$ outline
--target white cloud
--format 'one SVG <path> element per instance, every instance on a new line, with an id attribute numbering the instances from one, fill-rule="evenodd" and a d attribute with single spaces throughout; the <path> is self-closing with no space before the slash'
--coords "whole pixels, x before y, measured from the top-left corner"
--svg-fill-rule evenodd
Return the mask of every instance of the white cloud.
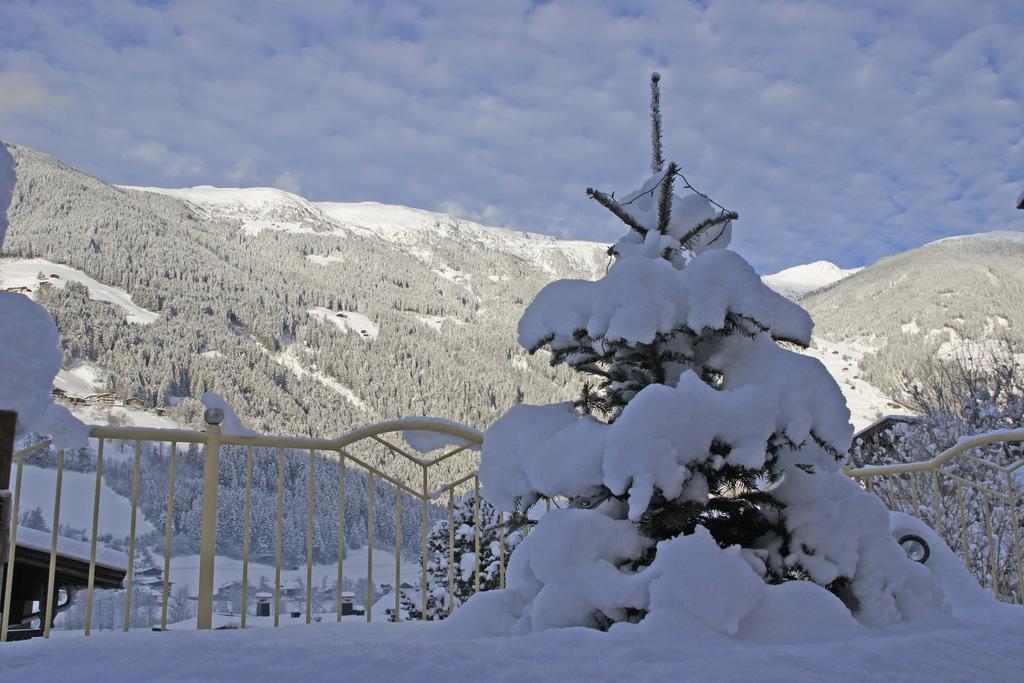
<path id="1" fill-rule="evenodd" d="M 301 194 L 301 185 L 297 174 L 289 170 L 285 170 L 273 182 L 274 187 L 296 194 Z"/>
<path id="2" fill-rule="evenodd" d="M 30 112 L 45 106 L 51 106 L 59 102 L 60 98 L 46 88 L 34 74 L 13 70 L 0 70 L 0 122 L 13 114 L 23 112 Z"/>

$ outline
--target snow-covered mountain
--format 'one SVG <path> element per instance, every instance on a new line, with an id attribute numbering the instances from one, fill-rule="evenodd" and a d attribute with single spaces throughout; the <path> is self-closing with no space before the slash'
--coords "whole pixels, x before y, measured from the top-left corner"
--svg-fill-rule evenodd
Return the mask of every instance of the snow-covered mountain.
<path id="1" fill-rule="evenodd" d="M 445 214 L 402 206 L 368 202 L 347 203 L 327 202 L 313 203 L 300 196 L 274 188 L 218 188 L 210 186 L 176 189 L 125 186 L 125 189 L 158 193 L 187 201 L 206 217 L 238 223 L 243 232 L 251 236 L 267 230 L 340 236 L 357 235 L 384 240 L 430 264 L 434 255 L 430 245 L 439 242 L 470 243 L 493 252 L 506 254 L 523 260 L 552 275 L 565 272 L 566 266 L 593 276 L 600 274 L 607 266 L 607 245 L 588 241 L 561 240 L 547 235 L 487 226 Z"/>
<path id="2" fill-rule="evenodd" d="M 1018 342 L 1024 341 L 1024 243 L 1024 232 L 1002 231 L 952 237 L 886 257 L 824 289 L 806 295 L 801 301 L 816 321 L 815 334 L 829 344 L 846 348 L 838 354 L 849 358 L 852 377 L 882 390 L 880 395 L 893 394 L 892 388 L 905 368 L 934 356 L 989 348 L 995 339 L 1005 337 Z"/>
<path id="3" fill-rule="evenodd" d="M 843 269 L 835 264 L 828 261 L 815 261 L 817 262 L 795 266 L 761 278 L 764 283 L 781 294 L 792 299 L 798 299 L 814 291 L 824 288 L 860 271 L 862 268 Z"/>

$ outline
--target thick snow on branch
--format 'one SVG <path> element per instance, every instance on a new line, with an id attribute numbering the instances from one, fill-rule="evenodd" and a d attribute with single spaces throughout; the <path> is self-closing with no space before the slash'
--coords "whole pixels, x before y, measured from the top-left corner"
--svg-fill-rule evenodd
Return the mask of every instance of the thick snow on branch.
<path id="1" fill-rule="evenodd" d="M 468 448 L 472 450 L 479 450 L 480 446 L 457 436 L 440 431 L 423 429 L 419 430 L 406 430 L 402 432 L 403 438 L 412 449 L 422 454 L 448 447 L 461 448 Z M 457 427 L 468 430 L 466 426 L 454 421 L 443 418 L 431 417 L 416 417 L 410 418 L 435 424 L 441 427 Z M 480 432 L 476 432 L 482 440 L 483 434 Z"/>
<path id="2" fill-rule="evenodd" d="M 659 333 L 668 334 L 685 327 L 694 332 L 725 329 L 728 314 L 752 320 L 778 338 L 808 345 L 814 323 L 805 310 L 766 287 L 752 268 L 738 255 L 726 249 L 706 252 L 694 258 L 681 271 L 662 258 L 620 258 L 600 281 L 560 280 L 546 286 L 529 306 L 519 324 L 519 343 L 529 350 L 553 334 L 552 349 L 572 345 L 576 330 L 585 330 L 589 336 L 631 343 L 651 343 Z"/>

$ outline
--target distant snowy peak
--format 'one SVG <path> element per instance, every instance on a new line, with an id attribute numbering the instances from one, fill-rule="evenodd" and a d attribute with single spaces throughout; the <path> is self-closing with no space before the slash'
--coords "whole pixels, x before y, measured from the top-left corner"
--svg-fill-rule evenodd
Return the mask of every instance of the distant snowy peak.
<path id="1" fill-rule="evenodd" d="M 313 203 L 302 197 L 276 188 L 220 188 L 209 186 L 199 186 L 194 188 L 172 189 L 148 187 L 127 187 L 123 189 L 159 193 L 188 202 L 205 216 L 239 222 L 243 233 L 254 235 L 266 230 L 290 232 L 364 236 L 387 241 L 420 259 L 432 263 L 431 243 L 461 243 L 514 256 L 553 276 L 562 276 L 568 271 L 585 273 L 593 277 L 600 275 L 607 265 L 607 245 L 586 241 L 561 240 L 547 235 L 481 225 L 444 214 L 398 205 L 390 205 L 373 202 L 343 203 L 327 202 Z"/>
<path id="2" fill-rule="evenodd" d="M 208 217 L 240 221 L 243 232 L 252 235 L 268 229 L 289 232 L 331 232 L 333 228 L 330 221 L 318 207 L 300 196 L 275 188 L 219 188 L 210 186 L 176 189 L 125 186 L 125 189 L 157 193 L 181 199 L 193 205 Z"/>
<path id="3" fill-rule="evenodd" d="M 860 268 L 843 269 L 828 261 L 818 261 L 808 264 L 800 265 L 786 269 L 774 274 L 763 276 L 762 281 L 771 288 L 791 299 L 797 299 L 809 293 L 833 284 L 863 269 Z"/>

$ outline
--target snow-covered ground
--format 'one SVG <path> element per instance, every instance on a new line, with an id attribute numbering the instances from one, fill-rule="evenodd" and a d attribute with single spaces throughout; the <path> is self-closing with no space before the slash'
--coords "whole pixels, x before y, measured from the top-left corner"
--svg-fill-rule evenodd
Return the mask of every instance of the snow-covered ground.
<path id="1" fill-rule="evenodd" d="M 99 392 L 103 385 L 101 373 L 95 364 L 90 362 L 77 361 L 69 368 L 60 370 L 54 381 L 54 387 L 61 389 L 74 396 L 85 396 Z"/>
<path id="2" fill-rule="evenodd" d="M 449 239 L 455 235 L 462 240 L 478 243 L 487 249 L 512 254 L 554 274 L 550 259 L 557 255 L 595 276 L 603 271 L 607 262 L 606 245 L 585 241 L 560 240 L 550 236 L 502 228 L 485 226 L 471 221 L 454 219 L 451 215 L 396 205 L 387 205 L 374 202 L 344 203 L 319 202 L 315 205 L 337 224 L 349 231 L 409 246 L 421 244 L 428 239 Z M 430 252 L 422 249 L 408 252 L 430 263 Z"/>
<path id="3" fill-rule="evenodd" d="M 269 620 L 249 617 L 253 628 L 197 632 L 189 622 L 163 633 L 139 630 L 130 633 L 100 632 L 87 638 L 60 632 L 51 640 L 36 639 L 2 645 L 0 678 L 85 681 L 134 680 L 161 681 L 323 681 L 344 679 L 394 681 L 474 680 L 641 681 L 657 680 L 778 681 L 1018 681 L 1021 677 L 1020 643 L 1024 641 L 1024 608 L 997 603 L 979 588 L 959 561 L 923 523 L 896 512 L 891 521 L 894 532 L 912 531 L 924 535 L 934 551 L 927 563 L 949 600 L 952 615 L 919 619 L 886 628 L 863 628 L 841 635 L 797 615 L 753 634 L 741 631 L 733 638 L 683 622 L 678 629 L 652 630 L 640 625 L 619 624 L 607 633 L 581 628 L 552 629 L 517 637 L 486 637 L 490 625 L 457 618 L 444 622 L 365 623 L 359 617 L 337 624 L 332 614 L 323 615 L 323 622 L 304 625 L 304 619 L 283 618 L 281 629 L 264 628 Z M 214 615 L 216 625 L 237 624 L 237 616 Z"/>
<path id="4" fill-rule="evenodd" d="M 339 263 L 344 261 L 344 259 L 341 255 L 334 254 L 327 256 L 323 256 L 310 254 L 306 256 L 306 259 L 315 264 L 325 266 L 335 263 Z"/>
<path id="5" fill-rule="evenodd" d="M 335 311 L 321 306 L 307 311 L 310 315 L 320 322 L 329 321 L 335 325 L 343 332 L 354 331 L 367 338 L 376 339 L 379 333 L 379 326 L 365 315 L 357 312 L 347 311 Z"/>
<path id="6" fill-rule="evenodd" d="M 819 261 L 808 264 L 793 267 L 762 277 L 762 281 L 771 288 L 787 297 L 796 299 L 804 295 L 832 284 L 863 269 L 860 268 L 843 269 L 828 261 Z"/>
<path id="7" fill-rule="evenodd" d="M 1024 618 L 1019 610 L 1008 609 L 971 617 L 872 633 L 851 639 L 797 644 L 737 644 L 724 638 L 703 640 L 627 638 L 585 629 L 554 630 L 517 638 L 456 638 L 434 623 L 317 623 L 278 629 L 254 628 L 245 630 L 97 633 L 88 638 L 70 637 L 5 644 L 0 664 L 0 676 L 18 680 L 133 681 L 330 681 L 343 680 L 404 681 L 468 680 L 501 681 L 541 680 L 546 681 L 761 680 L 791 683 L 827 681 L 1019 681 L 1021 676 L 1020 643 L 1024 641 Z"/>
<path id="8" fill-rule="evenodd" d="M 163 194 L 187 201 L 209 217 L 240 221 L 243 233 L 254 235 L 266 230 L 300 233 L 325 232 L 324 225 L 328 223 L 321 210 L 303 198 L 279 189 L 262 187 L 244 188 L 221 188 L 209 186 L 175 189 L 148 187 L 125 187 L 125 189 Z"/>
<path id="9" fill-rule="evenodd" d="M 194 593 L 198 586 L 199 566 L 199 555 L 175 556 L 171 556 L 170 580 L 177 586 L 188 585 Z M 395 554 L 376 547 L 373 552 L 373 580 L 375 584 L 393 583 L 395 579 Z M 348 549 L 343 565 L 344 577 L 353 580 L 368 577 L 368 550 L 365 546 L 356 550 Z M 214 584 L 218 586 L 241 580 L 242 572 L 242 560 L 218 556 L 215 563 Z M 275 566 L 250 561 L 248 573 L 250 583 L 259 584 L 262 578 L 273 585 L 275 574 Z M 317 564 L 313 566 L 313 586 L 321 586 L 325 581 L 332 585 L 337 579 L 337 563 L 327 564 Z M 296 568 L 282 568 L 282 585 L 289 585 L 300 579 L 304 582 L 306 577 L 306 565 L 302 564 Z M 400 572 L 402 581 L 412 583 L 421 573 L 414 556 L 410 564 L 404 556 Z M 163 557 L 155 556 L 155 566 L 163 567 Z"/>
<path id="10" fill-rule="evenodd" d="M 816 358 L 824 364 L 826 368 L 839 385 L 851 412 L 851 420 L 857 432 L 876 421 L 879 417 L 890 414 L 909 414 L 906 409 L 894 403 L 877 388 L 860 378 L 859 363 L 864 354 L 872 350 L 870 346 L 860 342 L 842 343 L 819 337 L 813 337 L 812 347 L 802 351 L 803 354 Z"/>
<path id="11" fill-rule="evenodd" d="M 288 368 L 299 379 L 305 376 L 309 376 L 326 387 L 337 393 L 356 407 L 362 410 L 369 410 L 369 406 L 351 389 L 332 377 L 316 369 L 303 366 L 301 358 L 301 353 L 293 344 L 281 352 L 270 355 L 276 362 Z"/>
<path id="12" fill-rule="evenodd" d="M 39 272 L 45 273 L 47 282 L 58 288 L 62 288 L 70 281 L 79 282 L 87 287 L 91 299 L 116 305 L 124 310 L 129 321 L 141 324 L 149 324 L 158 319 L 160 315 L 135 304 L 128 293 L 118 288 L 101 283 L 77 269 L 55 263 L 39 258 L 32 259 L 17 259 L 0 261 L 0 289 L 16 287 L 27 287 L 36 293 L 40 285 Z"/>
<path id="13" fill-rule="evenodd" d="M 450 316 L 435 316 L 415 315 L 414 317 L 420 322 L 428 327 L 439 331 L 447 320 L 455 325 L 465 325 L 465 322 Z"/>
<path id="14" fill-rule="evenodd" d="M 83 529 L 90 533 L 92 521 L 95 484 L 95 474 L 65 470 L 62 483 L 60 523 L 79 529 Z M 53 507 L 57 470 L 26 465 L 23 472 L 21 501 L 23 514 L 29 507 L 38 506 L 47 525 L 52 527 Z M 111 534 L 115 536 L 127 536 L 130 531 L 130 501 L 116 493 L 105 483 L 101 486 L 98 534 Z M 137 513 L 137 535 L 141 536 L 152 530 L 153 526 L 144 517 L 141 510 Z"/>

